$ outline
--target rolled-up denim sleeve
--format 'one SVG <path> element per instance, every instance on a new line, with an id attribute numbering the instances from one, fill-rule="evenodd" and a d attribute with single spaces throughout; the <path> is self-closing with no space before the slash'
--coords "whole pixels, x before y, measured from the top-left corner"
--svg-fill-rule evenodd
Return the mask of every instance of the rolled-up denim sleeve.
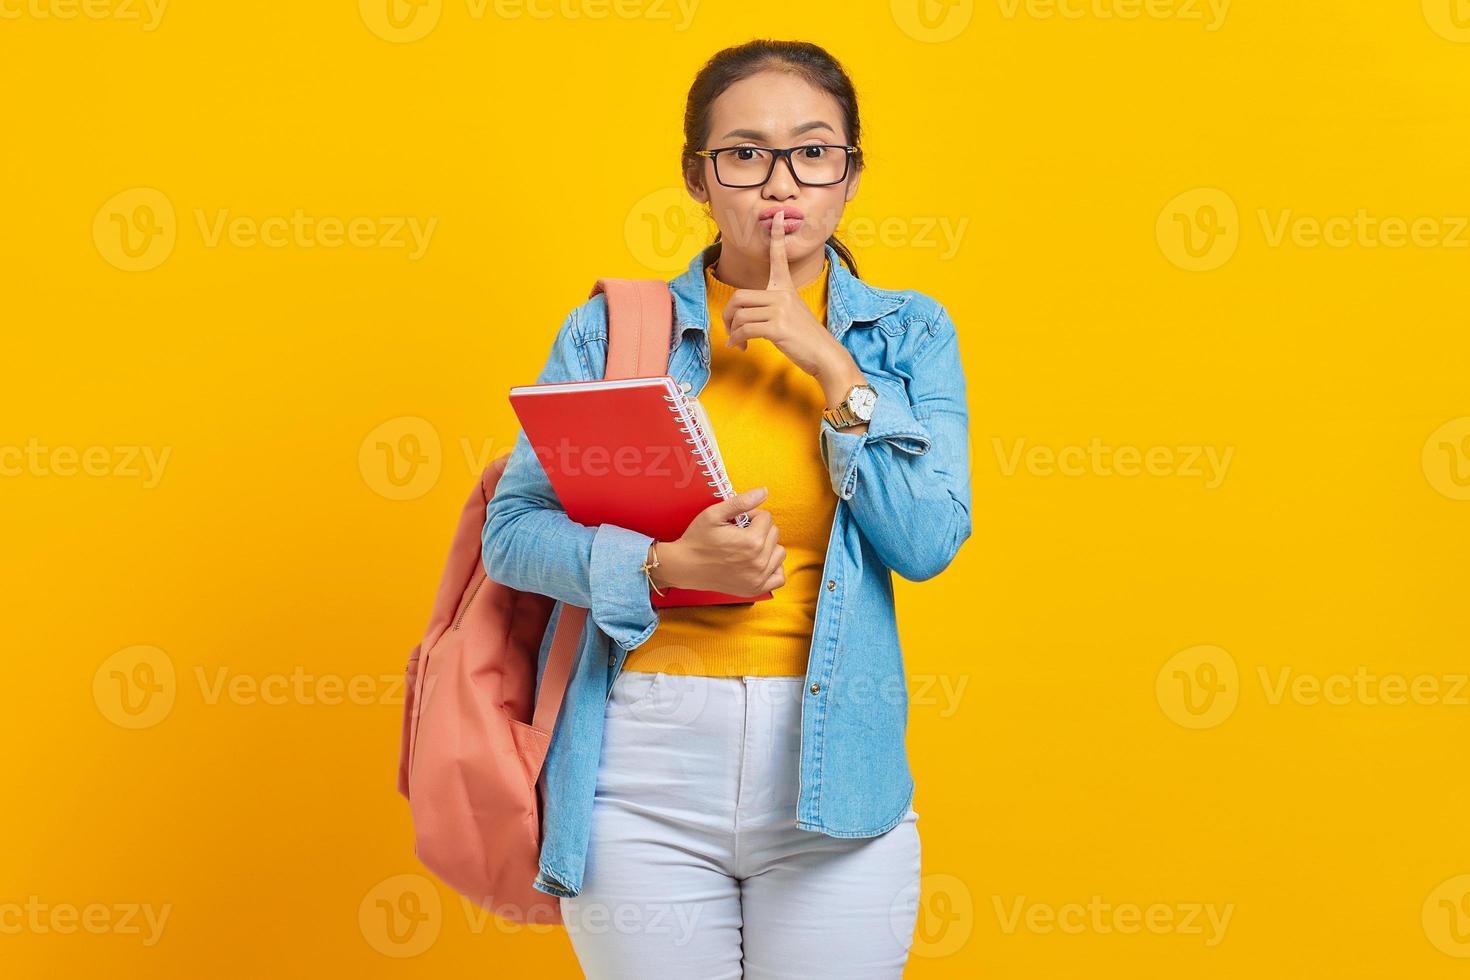
<path id="1" fill-rule="evenodd" d="M 517 590 L 538 593 L 588 610 L 592 621 L 626 651 L 636 648 L 653 633 L 659 622 L 641 566 L 654 538 L 618 525 L 606 524 L 590 527 L 568 518 L 524 430 L 520 430 L 505 469 L 488 504 L 482 534 L 482 558 L 488 577 Z M 587 367 L 581 356 L 575 310 L 562 326 L 537 383 L 588 380 Z"/>
<path id="2" fill-rule="evenodd" d="M 886 565 L 909 581 L 929 579 L 947 567 L 971 532 L 971 487 L 966 383 L 955 328 L 946 311 L 940 310 L 931 332 L 915 359 L 907 392 L 892 383 L 870 378 L 879 393 L 872 418 L 863 433 L 842 432 L 824 418 L 821 423 L 820 448 L 835 494 L 848 503 L 853 518 Z"/>

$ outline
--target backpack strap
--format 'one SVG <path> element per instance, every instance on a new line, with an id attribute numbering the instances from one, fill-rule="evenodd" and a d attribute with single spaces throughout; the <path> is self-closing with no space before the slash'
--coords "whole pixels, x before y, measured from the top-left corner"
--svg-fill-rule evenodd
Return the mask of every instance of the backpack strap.
<path id="1" fill-rule="evenodd" d="M 611 379 L 658 376 L 666 373 L 674 337 L 672 296 L 667 283 L 662 280 L 603 278 L 597 281 L 588 298 L 606 292 L 608 312 L 608 352 L 604 378 Z M 532 722 L 534 727 L 551 737 L 570 680 L 573 662 L 590 610 L 564 604 L 542 676 Z M 532 778 L 539 778 L 540 766 Z"/>
<path id="2" fill-rule="evenodd" d="M 667 282 L 655 279 L 633 279 L 601 278 L 594 285 L 589 298 L 605 292 L 607 297 L 609 345 L 604 379 L 616 379 L 657 376 L 666 373 L 673 341 L 672 297 Z"/>

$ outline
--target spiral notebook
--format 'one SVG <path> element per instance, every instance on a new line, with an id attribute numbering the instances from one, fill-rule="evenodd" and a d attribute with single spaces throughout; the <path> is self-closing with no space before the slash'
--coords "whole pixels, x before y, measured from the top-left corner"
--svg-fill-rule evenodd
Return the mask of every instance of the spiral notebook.
<path id="1" fill-rule="evenodd" d="M 582 525 L 614 524 L 666 541 L 678 539 L 696 515 L 715 502 L 735 495 L 705 409 L 670 377 L 664 376 L 580 382 L 555 382 L 511 387 L 510 402 L 567 515 Z M 772 592 L 747 598 L 720 592 L 672 588 L 649 593 L 653 607 L 747 603 L 772 598 Z M 733 523 L 749 525 L 748 515 L 742 514 Z"/>

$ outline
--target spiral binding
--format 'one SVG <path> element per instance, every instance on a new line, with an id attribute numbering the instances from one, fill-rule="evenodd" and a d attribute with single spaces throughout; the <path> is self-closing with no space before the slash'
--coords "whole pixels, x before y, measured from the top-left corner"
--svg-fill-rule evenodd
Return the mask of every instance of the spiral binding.
<path id="1" fill-rule="evenodd" d="M 694 447 L 693 451 L 701 467 L 700 473 L 707 477 L 706 484 L 711 487 L 717 500 L 724 500 L 735 495 L 732 485 L 721 467 L 717 472 L 708 436 L 700 427 L 697 418 L 690 408 L 692 400 L 680 390 L 673 395 L 665 394 L 661 396 L 666 402 L 673 402 L 666 409 L 675 413 L 680 426 L 680 431 L 693 438 L 684 438 L 684 442 Z M 741 513 L 735 521 L 741 527 L 750 526 L 749 514 Z"/>

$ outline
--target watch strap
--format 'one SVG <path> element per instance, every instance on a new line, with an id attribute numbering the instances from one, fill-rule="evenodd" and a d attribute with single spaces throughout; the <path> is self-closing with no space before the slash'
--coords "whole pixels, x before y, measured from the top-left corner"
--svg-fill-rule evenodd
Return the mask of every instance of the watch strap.
<path id="1" fill-rule="evenodd" d="M 837 428 L 846 428 L 857 424 L 861 421 L 851 410 L 845 397 L 843 401 L 837 407 L 825 409 L 823 413 L 824 418 Z"/>

